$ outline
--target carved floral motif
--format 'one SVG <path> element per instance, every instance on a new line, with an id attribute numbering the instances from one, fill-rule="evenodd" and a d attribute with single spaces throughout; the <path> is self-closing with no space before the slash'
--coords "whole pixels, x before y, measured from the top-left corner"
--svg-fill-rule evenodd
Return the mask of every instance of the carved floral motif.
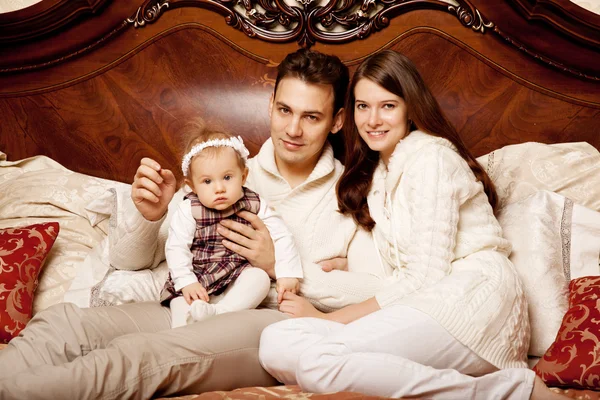
<path id="1" fill-rule="evenodd" d="M 285 42 L 296 41 L 303 47 L 310 47 L 317 42 L 328 43 L 338 43 L 367 38 L 371 34 L 386 28 L 393 17 L 416 9 L 435 9 L 456 15 L 462 24 L 482 33 L 488 28 L 492 28 L 494 24 L 487 20 L 466 0 L 457 0 L 458 6 L 449 5 L 448 1 L 436 0 L 415 0 L 408 2 L 404 0 L 330 0 L 325 3 L 320 3 L 313 0 L 298 0 L 294 6 L 282 0 L 148 0 L 137 10 L 136 15 L 126 20 L 138 28 L 155 21 L 166 8 L 173 9 L 185 6 L 209 8 L 225 16 L 226 23 L 250 36 L 272 42 Z"/>
<path id="2" fill-rule="evenodd" d="M 33 296 L 38 283 L 38 275 L 46 257 L 53 245 L 59 232 L 59 223 L 51 222 L 20 228 L 9 228 L 0 230 L 0 311 L 0 338 L 0 342 L 6 343 L 23 329 L 32 316 L 32 310 Z"/>
<path id="3" fill-rule="evenodd" d="M 598 390 L 600 382 L 600 276 L 590 276 L 571 280 L 570 285 L 569 308 L 564 317 L 555 341 L 544 356 L 534 368 L 535 372 L 548 384 L 552 386 L 568 386 L 574 388 Z"/>

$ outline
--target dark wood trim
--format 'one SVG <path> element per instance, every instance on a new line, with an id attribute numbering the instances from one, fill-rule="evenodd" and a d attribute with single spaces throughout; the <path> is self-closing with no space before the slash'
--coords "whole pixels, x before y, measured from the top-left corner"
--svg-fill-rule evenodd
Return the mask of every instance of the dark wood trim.
<path id="1" fill-rule="evenodd" d="M 509 36 L 497 27 L 494 27 L 494 32 L 500 36 L 504 40 L 526 54 L 543 63 L 567 73 L 589 80 L 600 82 L 600 75 L 592 75 L 587 73 L 570 67 L 562 63 L 536 52 Z"/>
<path id="2" fill-rule="evenodd" d="M 139 0 L 120 0 L 116 1 L 100 0 L 92 1 L 102 1 L 103 5 L 92 14 L 91 9 L 69 21 L 63 20 L 64 25 L 56 25 L 52 31 L 49 30 L 41 36 L 35 36 L 17 41 L 9 42 L 4 41 L 0 38 L 0 71 L 5 72 L 19 72 L 45 68 L 77 57 L 105 43 L 128 24 L 123 25 L 126 19 L 132 15 L 139 5 Z M 54 18 L 52 13 L 68 12 L 70 6 L 72 11 L 76 12 L 77 8 L 72 8 L 78 1 L 64 5 L 62 9 L 52 8 L 52 4 L 56 5 L 64 0 L 46 0 L 14 13 L 0 14 L 0 18 L 14 18 L 13 14 L 28 11 L 21 15 L 23 19 L 20 26 L 24 31 L 20 33 L 21 37 L 28 34 L 26 17 L 33 24 L 43 18 Z M 5 32 L 0 28 L 0 37 Z M 32 32 L 37 30 L 32 28 Z"/>
<path id="3" fill-rule="evenodd" d="M 585 47 L 568 40 L 586 29 L 599 33 L 600 17 L 569 3 L 568 0 L 509 0 L 521 10 L 530 10 L 527 18 L 535 20 L 550 15 L 548 10 L 561 9 L 561 13 L 555 12 L 555 21 L 562 14 L 562 33 L 569 33 L 569 38 L 557 37 L 556 29 L 546 28 L 547 36 L 533 37 L 528 36 L 526 20 L 503 0 L 457 0 L 457 7 L 439 0 L 385 0 L 376 8 L 374 0 L 330 0 L 322 6 L 315 0 L 305 0 L 292 7 L 282 0 L 146 0 L 131 13 L 136 0 L 113 2 L 106 0 L 46 0 L 36 6 L 21 11 L 35 17 L 14 24 L 13 28 L 24 29 L 28 26 L 55 19 L 60 22 L 17 34 L 13 32 L 12 37 L 33 38 L 41 32 L 70 26 L 81 33 L 83 25 L 92 27 L 96 20 L 109 18 L 90 18 L 82 24 L 71 23 L 78 13 L 94 13 L 106 4 L 105 10 L 113 12 L 110 21 L 117 21 L 112 26 L 104 25 L 75 43 L 69 47 L 61 46 L 60 51 L 48 52 L 39 58 L 33 44 L 29 42 L 29 58 L 19 56 L 10 43 L 2 49 L 2 38 L 0 34 L 0 74 L 20 72 L 49 67 L 80 56 L 102 45 L 128 28 L 142 29 L 154 23 L 163 15 L 171 10 L 194 7 L 209 10 L 223 16 L 226 23 L 251 38 L 274 43 L 288 43 L 295 42 L 304 47 L 310 47 L 317 43 L 338 44 L 364 39 L 388 26 L 392 18 L 417 10 L 435 10 L 454 15 L 461 24 L 479 34 L 495 34 L 508 44 L 546 65 L 585 80 L 600 81 L 600 68 L 597 64 L 598 47 L 589 48 L 591 37 Z M 52 45 L 71 38 L 66 31 L 60 39 L 56 38 Z M 573 29 L 563 32 L 566 26 L 576 24 L 581 31 Z M 5 14 L 10 21 L 19 12 Z M 331 27 L 344 27 L 344 31 L 331 31 Z M 116 19 L 129 9 L 129 16 Z M 506 7 L 511 14 L 497 11 Z M 522 32 L 513 27 L 520 25 Z M 245 11 L 239 12 L 240 4 Z M 528 24 L 539 24 L 535 21 Z"/>
<path id="4" fill-rule="evenodd" d="M 568 0 L 508 0 L 528 21 L 542 21 L 555 28 L 567 35 L 585 44 L 592 46 L 596 48 L 600 48 L 600 15 L 595 14 L 575 4 Z"/>
<path id="5" fill-rule="evenodd" d="M 97 14 L 110 0 L 44 0 L 29 7 L 11 12 L 0 14 L 0 45 L 34 39 L 43 35 L 50 34 L 67 27 L 70 24 L 77 21 L 81 16 Z"/>
<path id="6" fill-rule="evenodd" d="M 30 90 L 0 93 L 0 98 L 16 98 L 26 96 L 37 95 L 63 89 L 83 82 L 109 71 L 137 54 L 150 45 L 181 30 L 190 29 L 197 29 L 207 32 L 244 56 L 258 62 L 272 67 L 276 66 L 271 61 L 244 49 L 212 29 L 197 23 L 188 23 L 173 27 L 150 39 L 125 54 L 117 60 L 85 75 L 61 84 L 48 86 Z M 396 43 L 416 34 L 433 34 L 458 46 L 490 67 L 512 80 L 537 92 L 577 105 L 596 109 L 600 109 L 600 102 L 582 100 L 571 96 L 548 89 L 509 71 L 465 43 L 436 28 L 426 27 L 417 27 L 402 33 L 385 47 L 391 48 Z M 356 66 L 371 54 L 372 53 L 344 62 L 349 66 Z"/>
<path id="7" fill-rule="evenodd" d="M 599 81 L 600 75 L 600 65 L 598 61 L 600 54 L 600 46 L 593 44 L 600 36 L 600 16 L 599 16 L 565 0 L 472 0 L 468 0 L 484 15 L 495 24 L 496 32 L 505 42 L 541 62 L 552 67 L 587 80 Z M 541 17 L 543 10 L 549 11 L 557 4 L 562 4 L 562 14 L 556 14 L 552 22 Z M 533 2 L 537 4 L 537 8 L 532 8 L 537 14 L 526 15 L 524 8 L 515 4 L 517 1 L 521 4 L 527 3 L 529 8 Z M 588 30 L 587 40 L 583 42 L 582 37 L 584 30 Z"/>
<path id="8" fill-rule="evenodd" d="M 181 30 L 190 29 L 197 29 L 208 33 L 229 46 L 240 54 L 253 60 L 271 67 L 277 66 L 269 60 L 252 53 L 241 47 L 217 32 L 210 28 L 197 23 L 186 23 L 171 28 L 153 37 L 131 50 L 114 61 L 95 70 L 71 80 L 58 84 L 36 88 L 35 90 L 23 90 L 11 92 L 0 92 L 0 99 L 5 98 L 16 98 L 26 96 L 42 94 L 67 88 L 93 78 L 106 72 L 111 70 L 126 61 L 154 43 L 168 36 Z"/>

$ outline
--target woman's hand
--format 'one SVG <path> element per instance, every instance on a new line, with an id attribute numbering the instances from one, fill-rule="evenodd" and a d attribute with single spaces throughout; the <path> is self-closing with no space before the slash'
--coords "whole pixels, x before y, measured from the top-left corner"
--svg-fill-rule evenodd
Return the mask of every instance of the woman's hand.
<path id="1" fill-rule="evenodd" d="M 257 215 L 247 211 L 240 211 L 237 215 L 249 222 L 251 226 L 245 225 L 232 220 L 226 219 L 221 221 L 217 229 L 219 233 L 227 239 L 222 241 L 225 247 L 234 252 L 247 259 L 252 266 L 262 269 L 272 278 L 276 279 L 274 270 L 275 262 L 275 252 L 273 242 L 269 232 L 265 224 Z"/>
<path id="2" fill-rule="evenodd" d="M 183 287 L 181 291 L 184 297 L 188 304 L 190 304 L 195 300 L 202 300 L 209 303 L 209 296 L 205 288 L 198 282 Z"/>
<path id="3" fill-rule="evenodd" d="M 348 271 L 348 261 L 346 257 L 337 257 L 333 258 L 319 262 L 319 266 L 320 265 L 323 271 L 328 272 L 335 270 Z"/>
<path id="4" fill-rule="evenodd" d="M 155 161 L 149 158 L 143 158 L 136 172 L 132 186 L 131 193 L 131 197 L 135 206 L 145 219 L 149 221 L 156 221 L 162 218 L 166 214 L 169 203 L 173 197 L 177 187 L 175 176 L 170 170 L 164 169 Z"/>
<path id="5" fill-rule="evenodd" d="M 283 293 L 283 299 L 278 307 L 280 311 L 294 318 L 305 317 L 323 318 L 324 320 L 326 314 L 318 311 L 307 299 L 287 291 Z"/>

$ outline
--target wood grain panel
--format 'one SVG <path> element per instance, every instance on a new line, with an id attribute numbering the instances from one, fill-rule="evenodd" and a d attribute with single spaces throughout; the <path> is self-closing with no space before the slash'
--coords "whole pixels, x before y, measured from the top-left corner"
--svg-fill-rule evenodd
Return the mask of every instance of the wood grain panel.
<path id="1" fill-rule="evenodd" d="M 255 56 L 197 22 L 165 28 L 160 20 L 141 36 L 124 35 L 93 54 L 48 70 L 0 78 L 0 112 L 3 118 L 0 128 L 0 148 L 12 160 L 39 154 L 46 154 L 72 170 L 130 183 L 141 157 L 150 156 L 177 172 L 183 140 L 177 130 L 189 119 L 200 116 L 209 123 L 243 136 L 253 155 L 268 136 L 268 102 L 275 76 L 274 63 L 258 55 L 269 54 L 281 58 L 288 52 L 288 48 L 271 45 Z M 416 64 L 446 112 L 476 155 L 481 155 L 505 145 L 530 141 L 550 143 L 586 140 L 600 150 L 600 93 L 598 84 L 586 83 L 586 95 L 579 99 L 571 83 L 575 79 L 551 70 L 537 82 L 551 82 L 546 87 L 514 74 L 513 70 L 541 73 L 545 68 L 521 54 L 485 47 L 496 42 L 488 36 L 479 35 L 467 43 L 460 38 L 469 38 L 464 27 L 451 25 L 452 16 L 437 20 L 437 28 L 423 27 L 431 22 L 431 14 L 420 10 L 411 15 L 410 23 L 416 26 L 398 38 L 392 33 L 385 33 L 374 40 L 361 42 L 358 49 L 349 45 L 320 49 L 340 54 L 354 69 L 362 57 L 387 45 L 408 55 Z M 59 79 L 65 70 L 72 80 L 55 87 L 45 87 L 48 77 Z M 487 57 L 497 54 L 501 64 Z M 183 8 L 177 17 L 190 16 Z M 517 54 L 510 66 L 511 54 Z M 82 65 L 88 66 L 82 71 L 77 68 Z"/>
<path id="2" fill-rule="evenodd" d="M 494 69 L 470 53 L 437 35 L 424 33 L 410 36 L 392 48 L 409 56 L 417 65 L 421 73 L 450 119 L 460 132 L 467 144 L 476 155 L 481 155 L 505 145 L 533 141 L 552 143 L 586 140 L 600 150 L 600 136 L 598 132 L 600 109 L 591 108 L 546 95 L 514 80 Z"/>
<path id="3" fill-rule="evenodd" d="M 503 39 L 488 30 L 484 35 L 462 25 L 452 14 L 431 10 L 415 10 L 397 17 L 390 21 L 389 27 L 372 35 L 366 40 L 340 45 L 316 43 L 314 49 L 338 55 L 344 61 L 352 63 L 414 32 L 428 30 L 437 32 L 462 45 L 465 50 L 478 54 L 501 69 L 539 88 L 561 95 L 599 104 L 600 82 L 587 81 L 551 68 L 512 46 L 507 45 Z M 178 29 L 206 29 L 228 41 L 233 46 L 254 55 L 258 59 L 279 61 L 289 52 L 299 47 L 295 43 L 275 44 L 262 42 L 226 25 L 222 16 L 208 10 L 186 7 L 168 11 L 154 23 L 138 29 L 130 26 L 120 34 L 84 56 L 71 59 L 55 67 L 26 73 L 0 74 L 0 98 L 8 92 L 12 96 L 24 91 L 39 90 L 67 84 L 84 76 L 97 73 L 112 63 L 117 62 L 146 43 Z M 49 43 L 41 42 L 40 51 L 83 34 L 78 31 L 71 36 L 59 37 Z M 88 21 L 102 26 L 108 19 L 115 17 L 108 11 L 114 12 L 112 2 L 98 22 Z M 580 53 L 578 47 L 565 47 L 562 42 L 563 55 L 576 57 Z M 23 50 L 16 52 L 0 48 L 0 64 L 14 53 L 20 54 Z M 132 7 L 131 3 L 137 0 L 123 0 L 121 7 Z M 86 23 L 78 27 L 96 29 Z M 507 18 L 502 27 L 511 20 Z M 594 52 L 597 59 L 600 53 Z M 592 66 L 598 63 L 587 63 Z"/>
<path id="4" fill-rule="evenodd" d="M 142 156 L 150 156 L 177 170 L 183 139 L 176 133 L 183 123 L 193 117 L 202 117 L 210 124 L 243 136 L 251 153 L 255 153 L 268 135 L 268 104 L 275 72 L 273 68 L 242 55 L 204 31 L 196 29 L 176 32 L 161 39 L 141 51 L 133 57 L 103 74 L 68 87 L 46 93 L 1 100 L 2 110 L 13 116 L 3 122 L 0 148 L 13 160 L 36 154 L 43 154 L 51 157 L 71 169 L 106 178 L 130 182 Z M 14 134 L 19 132 L 28 132 L 16 140 Z"/>

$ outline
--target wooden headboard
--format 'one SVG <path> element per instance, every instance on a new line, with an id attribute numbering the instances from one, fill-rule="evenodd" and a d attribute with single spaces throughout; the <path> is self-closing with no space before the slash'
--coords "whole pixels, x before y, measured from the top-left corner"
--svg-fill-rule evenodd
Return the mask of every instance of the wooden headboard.
<path id="1" fill-rule="evenodd" d="M 587 141 L 600 150 L 600 17 L 563 0 L 463 0 L 451 3 L 436 0 L 376 1 L 260 0 L 256 1 L 204 0 L 45 0 L 27 9 L 0 15 L 0 148 L 11 161 L 44 153 L 72 170 L 130 183 L 141 157 L 149 155 L 165 165 L 177 165 L 180 140 L 176 131 L 189 118 L 200 116 L 212 124 L 244 136 L 253 154 L 269 134 L 267 110 L 278 62 L 289 52 L 303 46 L 338 55 L 352 70 L 367 56 L 385 47 L 400 51 L 412 59 L 472 151 L 478 156 L 505 145 L 528 141 L 551 142 Z"/>

